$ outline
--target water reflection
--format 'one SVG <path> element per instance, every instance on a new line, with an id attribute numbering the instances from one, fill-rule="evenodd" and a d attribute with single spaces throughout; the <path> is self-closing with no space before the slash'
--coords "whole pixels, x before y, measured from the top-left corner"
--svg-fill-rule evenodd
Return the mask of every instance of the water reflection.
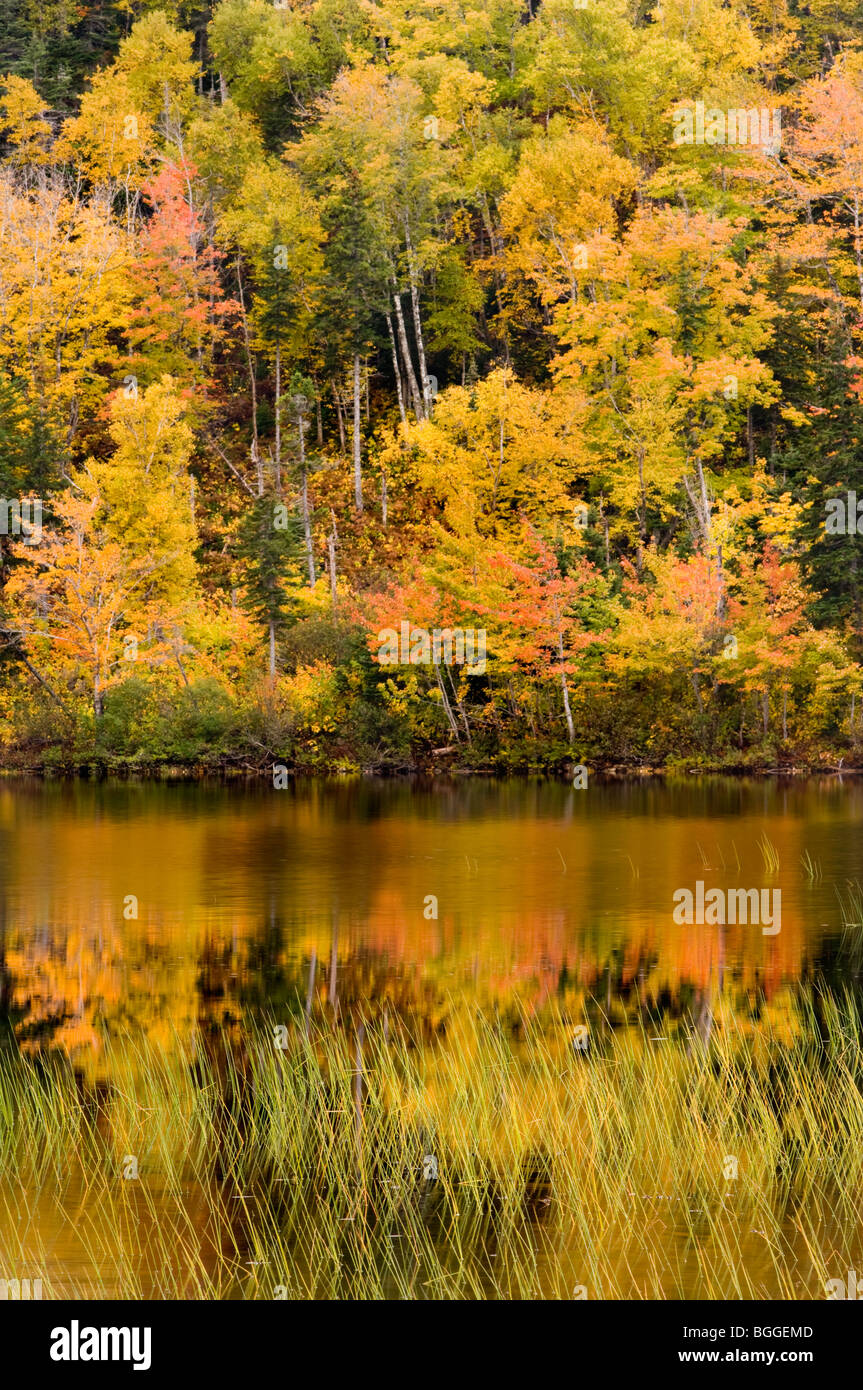
<path id="1" fill-rule="evenodd" d="M 711 781 L 613 783 L 579 791 L 563 783 L 511 781 L 297 783 L 285 791 L 212 785 L 9 784 L 0 793 L 0 1004 L 22 1046 L 53 1044 L 73 1052 L 97 1049 L 102 1029 L 139 1028 L 155 1039 L 264 1011 L 293 1016 L 309 1007 L 349 1010 L 361 999 L 395 1011 L 409 1009 L 435 1028 L 452 998 L 466 997 L 503 1012 L 537 1011 L 551 996 L 603 1015 L 609 1027 L 635 1016 L 686 1018 L 708 1038 L 716 996 L 730 994 L 748 1019 L 780 1004 L 784 991 L 816 972 L 856 980 L 854 965 L 837 954 L 841 923 L 837 890 L 858 876 L 863 787 L 828 778 L 806 783 Z M 750 926 L 678 926 L 672 919 L 673 893 L 700 880 L 709 887 L 782 888 L 782 930 L 773 938 Z M 766 840 L 779 858 L 772 871 L 760 846 Z"/>

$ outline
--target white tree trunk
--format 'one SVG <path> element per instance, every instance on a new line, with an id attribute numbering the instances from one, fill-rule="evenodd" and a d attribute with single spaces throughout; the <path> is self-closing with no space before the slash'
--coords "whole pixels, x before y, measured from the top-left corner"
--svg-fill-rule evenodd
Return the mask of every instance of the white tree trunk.
<path id="1" fill-rule="evenodd" d="M 355 505 L 357 512 L 361 514 L 363 510 L 361 464 L 360 428 L 361 406 L 360 375 L 360 356 L 355 353 L 353 365 L 353 458 Z"/>

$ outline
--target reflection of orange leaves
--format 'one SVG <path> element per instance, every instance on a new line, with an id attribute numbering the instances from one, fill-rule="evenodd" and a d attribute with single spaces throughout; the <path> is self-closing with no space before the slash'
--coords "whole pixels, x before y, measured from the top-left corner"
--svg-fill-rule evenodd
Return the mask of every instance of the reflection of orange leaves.
<path id="1" fill-rule="evenodd" d="M 290 819 L 269 799 L 226 798 L 212 815 L 188 815 L 151 787 L 146 809 L 116 820 L 60 816 L 52 822 L 52 858 L 57 884 L 78 885 L 98 869 L 92 892 L 60 889 L 55 900 L 24 899 L 6 933 L 6 962 L 22 1037 L 46 1024 L 43 1033 L 87 1053 L 102 1034 L 139 1030 L 171 1051 L 203 1019 L 244 1018 L 244 992 L 260 998 L 262 946 L 266 941 L 267 970 L 285 980 L 286 997 L 304 1001 L 312 947 L 317 951 L 317 993 L 323 1003 L 333 945 L 333 855 L 364 862 L 337 925 L 338 989 L 343 998 L 395 998 L 421 1020 L 451 997 L 516 1011 L 558 999 L 573 1015 L 593 998 L 605 1006 L 609 966 L 615 1018 L 625 1009 L 617 994 L 631 989 L 626 1011 L 667 994 L 675 1007 L 685 987 L 716 990 L 722 970 L 727 1001 L 744 1012 L 746 997 L 773 999 L 801 974 L 819 918 L 809 923 L 791 894 L 784 898 L 781 934 L 765 938 L 757 927 L 681 927 L 672 920 L 671 888 L 718 872 L 723 860 L 710 847 L 716 821 L 684 818 L 663 825 L 659 841 L 650 818 L 627 820 L 626 852 L 643 871 L 639 880 L 630 873 L 622 849 L 610 861 L 625 866 L 622 877 L 608 866 L 609 823 L 499 814 L 472 821 L 468 837 L 457 814 L 431 824 L 425 813 L 387 814 L 362 822 L 321 814 L 320 787 L 299 791 Z M 262 905 L 254 871 L 277 826 L 303 874 L 279 873 Z M 761 884 L 762 867 L 753 832 L 730 830 L 720 846 L 727 865 L 735 863 L 731 835 L 742 855 L 743 883 Z M 784 869 L 797 864 L 808 823 L 790 818 L 770 827 Z M 645 912 L 644 867 L 660 854 L 666 864 L 667 902 Z M 42 850 L 44 827 L 35 816 L 19 831 L 22 861 L 31 864 Z M 144 884 L 138 921 L 122 918 L 123 895 Z M 244 865 L 234 891 L 221 899 L 213 892 L 216 877 Z M 697 870 L 696 842 L 709 849 L 712 868 Z M 424 917 L 425 895 L 438 895 L 439 919 Z M 594 876 L 579 866 L 605 864 Z"/>

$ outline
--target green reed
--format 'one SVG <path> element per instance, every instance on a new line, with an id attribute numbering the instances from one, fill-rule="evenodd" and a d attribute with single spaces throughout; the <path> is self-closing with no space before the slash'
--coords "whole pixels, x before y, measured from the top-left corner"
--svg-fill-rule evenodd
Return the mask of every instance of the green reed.
<path id="1" fill-rule="evenodd" d="M 449 1298 L 528 1297 L 689 1297 L 734 1298 L 822 1296 L 824 1284 L 862 1257 L 858 1215 L 863 1184 L 863 1062 L 860 1013 L 853 997 L 811 991 L 796 1002 L 793 1027 L 747 1033 L 720 1000 L 709 1044 L 658 1041 L 641 1029 L 592 1031 L 586 1051 L 573 1047 L 573 1028 L 552 1011 L 519 1020 L 518 1041 L 473 1009 L 453 1003 L 443 1038 L 423 1044 L 406 1021 L 291 1028 L 281 1049 L 269 1027 L 158 1046 L 138 1038 L 106 1040 L 102 1086 L 88 1086 L 61 1057 L 0 1054 L 0 1277 L 43 1277 L 46 1296 L 245 1298 Z M 134 1157 L 138 1177 L 123 1177 Z"/>

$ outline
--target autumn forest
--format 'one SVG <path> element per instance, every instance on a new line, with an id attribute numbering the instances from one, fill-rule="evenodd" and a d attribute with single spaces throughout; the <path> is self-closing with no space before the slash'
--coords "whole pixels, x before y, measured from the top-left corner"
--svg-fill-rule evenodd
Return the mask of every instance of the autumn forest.
<path id="1" fill-rule="evenodd" d="M 856 763 L 863 739 L 863 550 L 856 524 L 863 407 L 863 24 L 855 0 L 486 0 L 474 9 L 453 0 L 223 0 L 218 5 L 2 0 L 0 14 L 0 484 L 3 762 L 11 766 L 323 768 L 551 768 L 580 762 L 740 768 Z M 483 659 L 459 659 L 465 633 Z"/>

